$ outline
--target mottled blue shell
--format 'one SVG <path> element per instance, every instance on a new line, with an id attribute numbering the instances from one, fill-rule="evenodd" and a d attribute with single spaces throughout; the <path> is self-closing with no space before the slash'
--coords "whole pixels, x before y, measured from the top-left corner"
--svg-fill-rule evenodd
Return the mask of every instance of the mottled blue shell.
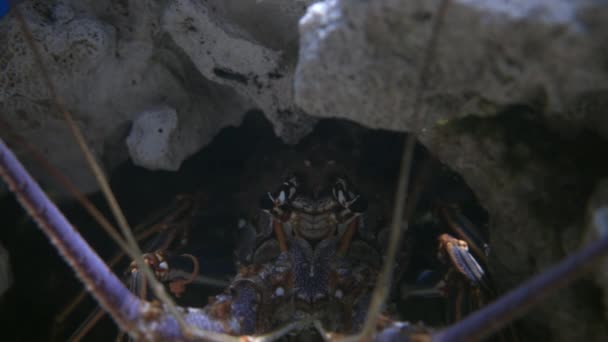
<path id="1" fill-rule="evenodd" d="M 233 317 L 239 321 L 241 325 L 241 334 L 254 334 L 256 330 L 257 317 L 256 313 L 259 299 L 258 297 L 258 293 L 253 284 L 247 281 L 239 282 L 231 288 L 231 292 L 233 292 L 233 300 L 231 306 L 231 310 Z"/>
<path id="2" fill-rule="evenodd" d="M 327 239 L 320 242 L 313 251 L 311 245 L 306 240 L 298 238 L 293 238 L 290 242 L 290 246 L 289 253 L 291 258 L 293 274 L 295 298 L 312 304 L 319 300 L 327 298 L 330 289 L 329 282 L 335 253 L 337 244 L 337 239 Z"/>

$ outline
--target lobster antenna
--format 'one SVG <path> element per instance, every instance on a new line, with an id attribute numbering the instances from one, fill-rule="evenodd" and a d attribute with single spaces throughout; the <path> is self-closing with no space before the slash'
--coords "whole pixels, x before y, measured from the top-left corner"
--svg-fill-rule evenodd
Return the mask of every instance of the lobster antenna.
<path id="1" fill-rule="evenodd" d="M 371 337 L 376 325 L 377 318 L 386 300 L 391 282 L 394 265 L 394 261 L 403 231 L 407 230 L 408 226 L 407 218 L 403 221 L 404 206 L 406 202 L 414 148 L 416 143 L 415 134 L 409 133 L 406 139 L 403 152 L 393 214 L 392 219 L 388 250 L 385 258 L 383 267 L 376 283 L 364 325 L 360 334 L 354 337 L 357 341 L 361 338 Z M 426 87 L 426 81 L 435 52 L 441 26 L 450 0 L 442 0 L 438 7 L 424 55 L 423 64 L 418 76 L 418 84 L 412 109 L 414 128 L 419 128 L 420 110 L 423 95 Z M 414 207 L 415 198 L 410 196 L 408 206 Z"/>
<path id="2" fill-rule="evenodd" d="M 39 164 L 69 192 L 85 209 L 123 251 L 133 258 L 134 256 L 128 246 L 123 239 L 117 232 L 117 230 L 82 192 L 63 174 L 55 167 L 47 161 L 40 151 L 21 136 L 13 131 L 11 126 L 0 117 L 0 128 L 5 129 L 12 138 L 11 139 L 20 146 L 24 148 L 31 157 Z"/>
<path id="3" fill-rule="evenodd" d="M 36 45 L 32 34 L 18 7 L 16 5 L 13 10 L 25 39 L 33 53 L 34 59 L 46 85 L 50 93 L 54 103 L 58 110 L 62 114 L 86 159 L 87 163 L 94 175 L 114 215 L 131 251 L 130 254 L 134 254 L 138 268 L 142 270 L 145 276 L 148 280 L 155 294 L 167 307 L 179 324 L 182 329 L 186 332 L 190 330 L 172 300 L 167 294 L 162 284 L 157 281 L 149 267 L 143 260 L 142 253 L 136 242 L 125 217 L 113 194 L 108 181 L 87 144 L 82 134 L 73 120 L 71 115 L 58 95 L 49 74 L 42 61 L 41 55 Z"/>
<path id="4" fill-rule="evenodd" d="M 23 167 L 0 138 L 0 174 L 16 197 L 74 271 L 82 282 L 87 285 L 89 290 L 99 303 L 107 311 L 122 330 L 129 331 L 133 337 L 158 337 L 165 340 L 179 336 L 187 340 L 197 337 L 204 340 L 235 342 L 240 340 L 236 337 L 194 328 L 185 330 L 181 329 L 172 313 L 157 310 L 154 303 L 144 302 L 131 293 L 78 233 Z M 171 329 L 165 334 L 165 327 L 174 327 L 181 330 Z"/>

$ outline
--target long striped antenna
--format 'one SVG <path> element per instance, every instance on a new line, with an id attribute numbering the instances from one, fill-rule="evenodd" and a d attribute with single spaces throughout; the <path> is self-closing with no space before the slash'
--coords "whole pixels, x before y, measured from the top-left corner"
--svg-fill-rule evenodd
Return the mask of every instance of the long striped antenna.
<path id="1" fill-rule="evenodd" d="M 13 0 L 0 0 L 6 2 L 6 7 L 12 6 L 12 11 L 28 45 L 33 55 L 35 63 L 39 70 L 45 84 L 50 94 L 52 101 L 58 112 L 62 114 L 70 130 L 82 152 L 90 169 L 94 175 L 126 241 L 126 245 L 131 255 L 133 255 L 138 267 L 143 273 L 149 282 L 157 298 L 167 305 L 168 310 L 172 313 L 183 330 L 188 330 L 187 325 L 178 311 L 172 299 L 166 292 L 164 288 L 154 277 L 153 273 L 143 259 L 141 251 L 122 211 L 110 187 L 108 180 L 90 149 L 82 133 L 73 119 L 71 114 L 67 109 L 62 99 L 56 91 L 56 88 L 43 61 L 42 56 L 33 36 L 28 24 Z"/>

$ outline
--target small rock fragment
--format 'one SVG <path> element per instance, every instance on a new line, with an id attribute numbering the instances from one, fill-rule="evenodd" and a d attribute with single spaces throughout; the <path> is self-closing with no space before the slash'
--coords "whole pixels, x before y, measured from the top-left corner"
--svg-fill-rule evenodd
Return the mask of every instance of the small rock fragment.
<path id="1" fill-rule="evenodd" d="M 151 170 L 164 170 L 175 171 L 179 169 L 181 161 L 176 159 L 173 151 L 172 142 L 172 135 L 176 129 L 178 124 L 178 117 L 175 109 L 164 106 L 144 111 L 134 122 L 126 142 L 131 159 L 136 165 L 144 167 Z"/>

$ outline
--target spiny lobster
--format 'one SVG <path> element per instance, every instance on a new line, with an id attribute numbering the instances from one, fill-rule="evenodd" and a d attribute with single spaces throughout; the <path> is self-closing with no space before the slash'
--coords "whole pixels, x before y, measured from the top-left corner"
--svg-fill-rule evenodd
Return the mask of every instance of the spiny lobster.
<path id="1" fill-rule="evenodd" d="M 257 337 L 232 335 L 245 335 L 276 328 L 273 324 L 259 330 L 257 321 L 251 320 L 259 309 L 260 297 L 265 295 L 280 301 L 290 296 L 298 298 L 309 306 L 317 300 L 331 297 L 327 287 L 321 287 L 321 293 L 310 290 L 315 287 L 294 285 L 322 274 L 328 277 L 332 273 L 334 284 L 348 284 L 350 266 L 345 270 L 341 269 L 339 256 L 345 254 L 351 241 L 350 237 L 359 227 L 362 202 L 342 178 L 336 181 L 326 202 L 298 196 L 298 182 L 290 178 L 282 189 L 266 197 L 263 206 L 272 216 L 270 220 L 281 254 L 271 263 L 254 264 L 252 268 L 246 267 L 234 281 L 229 293 L 217 296 L 212 304 L 202 309 L 175 307 L 155 281 L 137 250 L 130 252 L 148 278 L 162 303 L 141 300 L 131 293 L 84 241 L 21 165 L 4 143 L 0 141 L 0 172 L 5 182 L 85 284 L 104 309 L 108 311 L 119 326 L 133 337 L 154 340 L 192 340 L 196 339 L 231 340 Z M 401 231 L 409 168 L 415 139 L 410 135 L 406 144 L 392 223 L 391 234 L 382 270 L 363 270 L 367 275 L 359 278 L 365 289 L 330 287 L 333 298 L 351 297 L 357 309 L 348 323 L 328 324 L 331 316 L 320 317 L 301 313 L 322 313 L 323 309 L 295 311 L 296 315 L 280 321 L 284 326 L 264 338 L 277 338 L 296 328 L 314 325 L 325 339 L 341 338 L 345 339 L 389 341 L 400 339 L 433 340 L 442 341 L 481 337 L 495 331 L 524 310 L 540 300 L 554 290 L 572 280 L 582 267 L 594 261 L 608 250 L 608 236 L 604 236 L 563 262 L 459 322 L 444 329 L 434 330 L 421 325 L 389 320 L 379 315 L 388 292 Z M 442 245 L 460 273 L 475 281 L 480 281 L 479 266 L 466 248 L 467 244 L 447 236 L 441 236 Z M 608 230 L 608 209 L 596 212 L 594 223 L 603 231 Z M 311 263 L 325 258 L 331 254 L 330 269 L 316 273 Z M 280 286 L 262 295 L 257 287 L 261 278 L 266 285 L 275 277 Z M 340 336 L 326 332 L 326 328 L 335 329 L 343 333 L 360 332 L 351 336 Z M 123 231 L 129 243 L 120 242 L 121 248 L 134 247 L 128 231 Z M 307 239 L 323 237 L 313 251 Z M 286 205 L 291 206 L 298 215 L 287 215 Z M 286 229 L 295 233 L 288 239 Z M 334 229 L 338 230 L 337 239 L 333 239 Z M 340 224 L 347 226 L 339 233 Z M 329 225 L 325 220 L 337 220 Z M 325 259 L 320 266 L 329 265 Z M 301 265 L 293 260 L 304 260 Z M 330 207 L 333 215 L 327 214 Z M 369 293 L 369 304 L 365 297 Z"/>

